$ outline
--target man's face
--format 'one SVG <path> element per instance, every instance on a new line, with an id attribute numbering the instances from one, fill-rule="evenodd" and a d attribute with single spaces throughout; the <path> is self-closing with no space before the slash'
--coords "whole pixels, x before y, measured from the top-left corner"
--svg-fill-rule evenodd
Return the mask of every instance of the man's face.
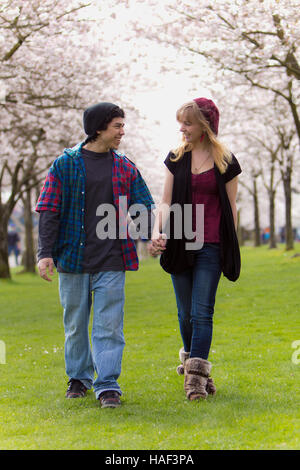
<path id="1" fill-rule="evenodd" d="M 124 118 L 118 117 L 117 117 L 112 119 L 112 120 L 108 125 L 106 130 L 104 130 L 98 131 L 100 140 L 109 148 L 117 149 L 118 148 L 122 138 L 125 133 L 124 130 Z"/>

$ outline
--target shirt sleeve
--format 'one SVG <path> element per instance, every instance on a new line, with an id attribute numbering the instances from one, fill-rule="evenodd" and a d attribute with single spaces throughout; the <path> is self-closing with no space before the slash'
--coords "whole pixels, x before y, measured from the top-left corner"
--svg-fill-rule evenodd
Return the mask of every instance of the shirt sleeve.
<path id="1" fill-rule="evenodd" d="M 144 206 L 144 208 L 150 211 L 155 208 L 155 204 L 149 189 L 141 174 L 139 170 L 135 166 L 134 173 L 132 177 L 130 189 L 130 205 L 137 204 Z"/>
<path id="2" fill-rule="evenodd" d="M 229 182 L 231 180 L 235 177 L 239 175 L 242 171 L 242 170 L 238 161 L 234 155 L 232 153 L 232 160 L 229 164 L 225 173 L 224 176 L 225 183 Z"/>
<path id="3" fill-rule="evenodd" d="M 40 214 L 39 220 L 38 241 L 38 248 L 37 255 L 38 261 L 43 258 L 52 258 L 52 251 L 55 241 L 57 238 L 59 228 L 60 220 L 58 212 L 48 211 L 43 210 Z"/>
<path id="4" fill-rule="evenodd" d="M 37 212 L 45 211 L 60 212 L 61 206 L 61 183 L 59 178 L 55 170 L 54 164 L 52 165 L 46 178 L 37 203 L 35 210 Z"/>
<path id="5" fill-rule="evenodd" d="M 135 166 L 134 173 L 131 183 L 130 196 L 129 213 L 132 219 L 135 224 L 140 224 L 140 236 L 144 239 L 151 239 L 152 231 L 154 216 L 153 210 L 155 209 L 155 204 L 149 189 L 141 174 L 139 170 Z"/>
<path id="6" fill-rule="evenodd" d="M 169 153 L 164 162 L 164 163 L 171 173 L 174 175 L 176 170 L 176 162 L 174 162 L 170 159 L 175 156 L 174 155 L 172 152 L 169 152 Z"/>

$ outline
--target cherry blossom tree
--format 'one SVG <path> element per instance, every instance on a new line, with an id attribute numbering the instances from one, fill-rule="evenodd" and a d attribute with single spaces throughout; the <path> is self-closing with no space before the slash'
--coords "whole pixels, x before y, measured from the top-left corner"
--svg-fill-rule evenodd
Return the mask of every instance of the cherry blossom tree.
<path id="1" fill-rule="evenodd" d="M 129 41 L 134 38 L 134 34 L 121 27 L 117 15 L 119 2 L 115 0 L 100 2 L 95 1 L 65 0 L 5 0 L 0 6 L 0 29 L 2 40 L 0 44 L 0 105 L 1 111 L 0 124 L 0 138 L 4 152 L 0 157 L 0 277 L 9 277 L 6 236 L 9 217 L 18 201 L 22 199 L 27 210 L 36 203 L 30 192 L 43 181 L 51 161 L 62 152 L 63 148 L 72 146 L 85 138 L 82 127 L 82 112 L 86 107 L 99 101 L 114 101 L 125 109 L 128 129 L 124 149 L 130 158 L 139 164 L 139 160 L 143 160 L 142 168 L 148 169 L 147 155 L 151 156 L 151 145 L 145 136 L 143 120 L 130 98 L 133 90 L 144 89 L 154 83 L 153 77 L 145 76 L 138 70 L 138 59 L 141 55 Z M 155 186 L 155 178 L 151 179 L 150 186 Z M 35 261 L 31 252 L 31 265 Z M 28 241 L 27 246 L 32 245 L 32 241 Z"/>
<path id="2" fill-rule="evenodd" d="M 79 105 L 80 99 L 80 84 L 76 79 L 72 63 L 74 52 L 74 44 L 72 38 L 75 28 L 81 30 L 86 27 L 81 24 L 77 17 L 77 12 L 85 6 L 79 2 L 46 1 L 29 1 L 9 0 L 1 4 L 0 25 L 2 41 L 0 45 L 1 70 L 0 74 L 1 104 L 1 126 L 0 137 L 3 150 L 0 162 L 0 215 L 1 219 L 0 242 L 0 277 L 9 277 L 6 237 L 8 221 L 14 207 L 25 193 L 29 195 L 31 187 L 35 185 L 49 164 L 49 156 L 57 143 L 63 139 L 66 130 L 59 129 L 58 124 L 62 117 L 62 111 L 72 114 Z M 66 52 L 63 65 L 59 59 L 64 50 Z M 47 138 L 47 149 L 44 147 Z M 74 123 L 74 113 L 72 119 Z"/>
<path id="3" fill-rule="evenodd" d="M 82 109 L 97 101 L 115 98 L 121 87 L 117 85 L 118 73 L 123 67 L 111 66 L 111 53 L 109 40 L 100 44 L 92 40 L 96 26 L 89 16 L 85 16 L 83 12 L 90 5 L 77 0 L 37 0 L 33 2 L 26 0 L 8 0 L 1 4 L 0 17 L 0 28 L 2 40 L 0 44 L 0 106 L 1 110 L 0 127 L 0 136 L 3 152 L 0 158 L 0 277 L 10 277 L 7 255 L 7 243 L 6 238 L 8 221 L 13 209 L 18 201 L 25 196 L 30 199 L 30 190 L 42 181 L 51 161 L 62 152 L 64 146 L 71 146 L 84 137 L 82 129 Z"/>
<path id="4" fill-rule="evenodd" d="M 294 137 L 295 135 L 294 128 L 288 135 L 285 130 L 279 129 L 278 131 L 280 136 L 281 142 L 279 162 L 283 185 L 285 200 L 285 231 L 286 247 L 289 251 L 294 248 L 294 241 L 292 217 L 292 198 L 293 190 L 292 183 L 293 179 L 295 162 L 297 162 L 294 155 L 297 155 L 297 149 Z"/>
<path id="5" fill-rule="evenodd" d="M 236 76 L 239 81 L 244 81 L 253 87 L 259 88 L 262 92 L 269 91 L 288 104 L 297 134 L 300 140 L 299 97 L 299 83 L 300 77 L 299 54 L 300 25 L 298 20 L 299 12 L 299 3 L 295 0 L 234 0 L 230 2 L 223 0 L 212 2 L 204 0 L 177 0 L 170 2 L 163 2 L 165 9 L 165 14 L 170 13 L 172 21 L 161 21 L 160 27 L 154 28 L 147 34 L 151 37 L 206 58 L 214 64 L 223 74 L 223 78 L 227 78 L 232 74 Z"/>
<path id="6" fill-rule="evenodd" d="M 270 93 L 260 94 L 259 90 L 253 88 L 244 94 L 243 100 L 233 105 L 227 104 L 226 119 L 228 123 L 228 132 L 232 134 L 231 139 L 238 141 L 242 151 L 242 160 L 243 172 L 240 179 L 242 187 L 246 189 L 253 198 L 254 205 L 256 242 L 258 245 L 259 231 L 258 225 L 259 217 L 259 199 L 264 200 L 266 191 L 268 200 L 270 239 L 269 238 L 270 248 L 276 248 L 276 209 L 275 200 L 280 184 L 282 185 L 285 208 L 286 249 L 293 249 L 292 198 L 293 188 L 297 183 L 296 179 L 299 172 L 299 164 L 296 132 L 293 123 L 290 118 L 289 109 L 286 102 L 277 99 Z"/>
<path id="7" fill-rule="evenodd" d="M 210 88 L 212 97 L 222 97 L 219 101 L 225 109 L 239 110 L 238 123 L 239 129 L 234 133 L 232 128 L 236 118 L 232 112 L 223 131 L 239 139 L 237 147 L 241 149 L 240 154 L 245 154 L 244 169 L 249 166 L 246 156 L 250 149 L 257 155 L 263 155 L 267 166 L 254 165 L 241 175 L 241 181 L 252 192 L 255 208 L 256 236 L 258 240 L 258 195 L 265 189 L 268 195 L 270 204 L 270 224 L 274 233 L 274 204 L 278 178 L 279 173 L 284 185 L 286 213 L 286 231 L 291 234 L 292 228 L 291 213 L 292 167 L 291 156 L 299 160 L 299 153 L 295 147 L 295 139 L 290 136 L 296 134 L 300 139 L 299 110 L 299 81 L 300 77 L 299 52 L 300 25 L 298 19 L 299 4 L 295 1 L 257 0 L 208 1 L 200 0 L 180 0 L 159 2 L 155 0 L 148 2 L 154 12 L 157 8 L 157 23 L 149 28 L 145 28 L 145 23 L 138 22 L 136 26 L 138 33 L 153 41 L 174 47 L 178 51 L 185 51 L 187 59 L 185 71 L 188 83 L 196 72 L 198 61 L 202 66 L 201 80 Z M 256 106 L 256 119 L 250 109 Z M 285 170 L 280 172 L 280 159 Z M 294 152 L 289 152 L 289 145 L 293 145 Z M 132 6 L 141 2 L 132 0 Z M 250 188 L 249 174 L 253 180 Z M 278 119 L 283 112 L 285 119 Z M 259 140 L 264 134 L 267 140 Z M 287 248 L 291 248 L 291 243 L 287 241 Z M 251 106 L 248 96 L 254 101 Z M 245 107 L 245 112 L 241 113 L 241 107 Z M 268 121 L 274 119 L 272 127 Z M 249 115 L 252 119 L 249 126 Z"/>

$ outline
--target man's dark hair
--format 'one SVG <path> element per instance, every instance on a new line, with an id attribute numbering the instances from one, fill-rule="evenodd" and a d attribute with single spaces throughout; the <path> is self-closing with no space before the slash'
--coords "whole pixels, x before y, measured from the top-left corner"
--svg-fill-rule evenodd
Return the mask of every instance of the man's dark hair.
<path id="1" fill-rule="evenodd" d="M 108 125 L 114 118 L 118 117 L 125 118 L 125 114 L 124 110 L 119 107 L 116 106 L 107 113 L 105 117 L 101 120 L 101 124 L 99 124 L 99 128 L 96 130 L 98 131 L 107 129 Z M 91 142 L 95 141 L 98 137 L 98 135 L 96 131 L 94 134 L 89 136 L 85 141 L 85 143 Z"/>

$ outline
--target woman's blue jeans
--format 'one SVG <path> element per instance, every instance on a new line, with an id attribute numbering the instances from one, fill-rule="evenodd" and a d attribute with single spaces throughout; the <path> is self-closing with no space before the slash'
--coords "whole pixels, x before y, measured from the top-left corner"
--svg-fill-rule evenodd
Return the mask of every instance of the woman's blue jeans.
<path id="1" fill-rule="evenodd" d="M 213 317 L 216 292 L 221 274 L 220 259 L 220 249 L 219 244 L 215 244 L 205 243 L 200 251 L 196 251 L 194 267 L 182 273 L 171 276 L 175 292 L 180 330 L 183 342 L 184 350 L 190 353 L 190 357 L 196 357 L 207 359 L 209 354 L 212 339 L 213 329 Z"/>
<path id="2" fill-rule="evenodd" d="M 59 288 L 61 303 L 64 310 L 65 345 L 65 354 L 66 372 L 69 378 L 78 379 L 89 389 L 93 386 L 97 399 L 102 392 L 109 390 L 114 390 L 121 394 L 121 390 L 117 380 L 120 375 L 123 350 L 125 345 L 123 332 L 125 272 L 116 271 L 111 271 L 94 274 L 79 274 L 59 273 Z M 91 337 L 92 350 L 90 346 L 89 333 L 89 323 L 92 300 L 93 294 L 93 321 Z M 95 371 L 97 376 L 94 381 Z"/>

